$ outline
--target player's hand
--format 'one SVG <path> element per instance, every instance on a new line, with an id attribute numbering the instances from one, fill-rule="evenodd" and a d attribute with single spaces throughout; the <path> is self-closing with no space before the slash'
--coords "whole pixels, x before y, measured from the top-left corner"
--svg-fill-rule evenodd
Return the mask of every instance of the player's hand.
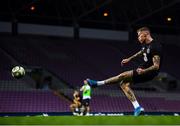
<path id="1" fill-rule="evenodd" d="M 126 58 L 128 59 L 123 59 L 121 62 L 121 66 L 122 66 L 130 61 L 130 59 Z"/>
<path id="2" fill-rule="evenodd" d="M 145 70 L 141 68 L 137 68 L 136 70 L 139 75 L 143 74 L 145 71 Z"/>

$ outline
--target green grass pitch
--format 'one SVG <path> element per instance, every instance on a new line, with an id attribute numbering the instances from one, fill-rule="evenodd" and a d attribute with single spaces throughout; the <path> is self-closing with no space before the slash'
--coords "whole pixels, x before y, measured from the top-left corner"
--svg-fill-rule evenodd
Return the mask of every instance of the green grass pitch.
<path id="1" fill-rule="evenodd" d="M 10 125 L 33 125 L 128 125 L 126 124 L 131 125 L 180 125 L 180 117 L 178 116 L 140 116 L 136 117 L 132 116 L 91 116 L 87 117 L 83 116 L 49 116 L 45 117 L 41 116 L 33 116 L 27 117 L 23 116 L 25 117 L 0 117 L 0 124 L 7 125 L 7 124 Z"/>

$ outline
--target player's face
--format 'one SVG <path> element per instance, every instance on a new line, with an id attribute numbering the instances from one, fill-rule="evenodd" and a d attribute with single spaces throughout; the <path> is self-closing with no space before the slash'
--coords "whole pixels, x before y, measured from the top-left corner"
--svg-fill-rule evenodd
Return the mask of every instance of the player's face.
<path id="1" fill-rule="evenodd" d="M 138 33 L 138 39 L 141 44 L 145 43 L 146 38 L 147 36 L 147 32 L 143 31 L 139 32 Z"/>
<path id="2" fill-rule="evenodd" d="M 84 84 L 88 84 L 87 80 L 84 80 Z"/>

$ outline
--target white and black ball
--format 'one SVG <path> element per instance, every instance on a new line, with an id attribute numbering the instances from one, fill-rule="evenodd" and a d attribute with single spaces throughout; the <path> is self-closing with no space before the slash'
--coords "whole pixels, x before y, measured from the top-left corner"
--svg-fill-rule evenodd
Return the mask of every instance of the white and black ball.
<path id="1" fill-rule="evenodd" d="M 12 75 L 13 77 L 18 79 L 24 77 L 25 75 L 25 69 L 23 67 L 19 66 L 15 66 L 14 68 L 13 66 L 11 73 L 12 71 Z"/>

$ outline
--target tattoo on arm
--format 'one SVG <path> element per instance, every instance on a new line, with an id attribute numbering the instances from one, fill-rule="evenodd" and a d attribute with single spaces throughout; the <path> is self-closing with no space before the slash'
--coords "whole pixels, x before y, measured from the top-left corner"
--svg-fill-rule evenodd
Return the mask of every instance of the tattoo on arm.
<path id="1" fill-rule="evenodd" d="M 140 51 L 138 52 L 132 56 L 128 58 L 131 60 L 141 55 L 142 55 L 143 51 Z"/>
<path id="2" fill-rule="evenodd" d="M 145 73 L 153 70 L 158 70 L 160 65 L 160 56 L 156 55 L 153 57 L 153 65 L 146 69 L 145 68 Z"/>
<path id="3" fill-rule="evenodd" d="M 160 56 L 156 55 L 153 57 L 153 63 L 159 70 L 160 62 Z"/>

